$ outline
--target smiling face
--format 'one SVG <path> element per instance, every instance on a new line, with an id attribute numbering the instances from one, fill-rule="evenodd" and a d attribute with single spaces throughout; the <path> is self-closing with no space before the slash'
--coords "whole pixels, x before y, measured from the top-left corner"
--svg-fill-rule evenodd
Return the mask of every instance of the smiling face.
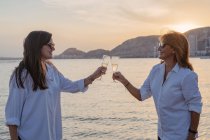
<path id="1" fill-rule="evenodd" d="M 175 55 L 175 51 L 173 47 L 167 44 L 161 43 L 159 43 L 159 49 L 158 47 L 159 54 L 159 58 L 162 60 L 166 61 L 168 59 L 174 59 Z"/>
<path id="2" fill-rule="evenodd" d="M 55 47 L 54 49 L 55 45 L 52 38 L 50 39 L 52 40 L 48 41 L 50 42 L 45 45 L 44 44 L 41 50 L 41 59 L 44 60 L 51 59 L 52 57 L 52 53 L 55 49 Z"/>
<path id="3" fill-rule="evenodd" d="M 167 62 L 175 62 L 179 64 L 179 66 L 193 70 L 193 68 L 189 61 L 189 46 L 187 38 L 184 34 L 178 32 L 172 31 L 160 36 L 159 41 L 163 44 L 159 45 L 159 46 L 158 50 L 160 54 L 159 53 L 159 58 L 163 60 L 162 62 L 161 60 L 161 64 L 163 61 L 169 63 Z"/>

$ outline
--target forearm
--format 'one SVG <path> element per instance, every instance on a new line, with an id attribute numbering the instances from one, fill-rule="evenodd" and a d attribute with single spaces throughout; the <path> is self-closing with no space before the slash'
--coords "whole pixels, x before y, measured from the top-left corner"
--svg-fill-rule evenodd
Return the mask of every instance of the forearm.
<path id="1" fill-rule="evenodd" d="M 8 125 L 10 134 L 11 140 L 18 140 L 17 127 L 16 125 Z"/>
<path id="2" fill-rule="evenodd" d="M 84 79 L 84 85 L 86 88 L 89 84 L 93 84 L 91 83 L 96 79 L 92 76 L 94 75 L 92 75 L 88 76 L 88 77 Z"/>
<path id="3" fill-rule="evenodd" d="M 107 69 L 106 67 L 99 67 L 95 72 L 86 78 L 84 80 L 84 84 L 86 88 L 90 83 L 91 85 L 93 81 L 102 75 L 105 74 L 105 73 Z"/>
<path id="4" fill-rule="evenodd" d="M 141 101 L 141 99 L 140 90 L 135 87 L 126 79 L 124 82 L 121 83 L 125 86 L 132 96 Z"/>
<path id="5" fill-rule="evenodd" d="M 191 120 L 190 129 L 194 131 L 197 131 L 199 123 L 200 115 L 201 114 L 191 111 Z"/>
<path id="6" fill-rule="evenodd" d="M 191 122 L 189 130 L 188 139 L 186 140 L 195 140 L 196 139 L 196 135 L 198 127 L 200 115 L 201 114 L 191 111 Z"/>

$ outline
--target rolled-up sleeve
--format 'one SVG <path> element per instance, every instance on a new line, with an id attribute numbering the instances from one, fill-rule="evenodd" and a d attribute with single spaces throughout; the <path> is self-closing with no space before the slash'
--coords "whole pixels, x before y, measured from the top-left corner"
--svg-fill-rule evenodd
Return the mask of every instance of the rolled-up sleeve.
<path id="1" fill-rule="evenodd" d="M 25 93 L 23 88 L 18 88 L 16 84 L 14 76 L 13 77 L 10 82 L 9 87 L 9 94 L 5 109 L 6 126 L 7 125 L 15 125 L 19 126 L 20 125 L 21 115 L 25 99 Z"/>
<path id="2" fill-rule="evenodd" d="M 201 99 L 201 95 L 198 87 L 198 77 L 196 73 L 193 72 L 189 74 L 183 79 L 182 85 L 182 89 L 183 95 L 189 108 L 189 111 L 193 111 L 199 113 L 201 113 L 202 107 Z"/>
<path id="3" fill-rule="evenodd" d="M 61 91 L 66 92 L 74 93 L 79 92 L 85 92 L 88 88 L 84 86 L 84 79 L 79 80 L 75 81 L 72 81 L 67 78 L 65 78 L 59 71 L 59 75 L 60 83 Z"/>
<path id="4" fill-rule="evenodd" d="M 154 74 L 155 70 L 156 69 L 158 65 L 155 65 L 151 70 L 149 74 L 143 84 L 140 88 L 140 93 L 142 101 L 147 99 L 151 97 L 152 95 L 150 82 L 152 81 L 150 81 L 153 74 Z"/>
<path id="5" fill-rule="evenodd" d="M 151 78 L 149 76 L 151 75 L 149 75 L 145 81 L 144 82 L 140 89 L 140 92 L 142 101 L 149 98 L 150 96 L 151 98 L 152 93 L 151 95 L 150 81 L 149 79 Z"/>

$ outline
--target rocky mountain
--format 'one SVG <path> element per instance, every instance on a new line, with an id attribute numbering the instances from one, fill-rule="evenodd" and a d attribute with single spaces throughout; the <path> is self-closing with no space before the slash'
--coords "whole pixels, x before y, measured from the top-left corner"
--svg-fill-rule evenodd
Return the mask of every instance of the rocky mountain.
<path id="1" fill-rule="evenodd" d="M 102 58 L 102 57 L 104 54 L 109 55 L 110 55 L 110 51 L 108 50 L 99 49 L 90 51 L 88 52 L 87 53 L 82 51 L 75 48 L 68 48 L 68 49 L 61 53 L 61 54 L 53 57 L 56 59 L 80 59 L 89 58 L 87 59 L 92 58 Z"/>
<path id="2" fill-rule="evenodd" d="M 144 57 L 153 57 L 154 55 L 154 49 L 158 44 L 158 35 L 153 35 L 151 36 L 141 36 L 136 38 L 130 39 L 124 42 L 120 45 L 113 49 L 112 49 L 110 54 L 112 55 L 116 55 L 122 57 L 130 58 L 135 57 L 135 58 Z"/>
<path id="3" fill-rule="evenodd" d="M 78 59 L 85 58 L 83 57 L 87 54 L 86 53 L 82 51 L 75 48 L 69 48 L 67 49 L 62 53 L 59 55 L 53 57 L 56 59 Z"/>
<path id="4" fill-rule="evenodd" d="M 102 58 L 103 55 L 110 55 L 110 51 L 101 49 L 96 49 L 98 50 L 94 50 L 87 52 L 84 56 L 84 58 Z"/>
<path id="5" fill-rule="evenodd" d="M 70 48 L 64 51 L 64 52 L 54 58 L 102 58 L 102 55 L 105 54 L 111 55 L 115 55 L 119 56 L 123 58 L 130 58 L 151 57 L 156 57 L 157 55 L 158 41 L 159 35 L 152 35 L 150 36 L 141 36 L 127 40 L 110 51 L 108 50 L 99 49 L 90 51 L 86 53 L 75 48 Z M 190 52 L 191 56 L 197 56 L 206 55 L 210 54 L 210 27 L 201 27 L 203 28 L 198 28 L 190 30 L 184 33 L 188 39 L 190 47 Z"/>

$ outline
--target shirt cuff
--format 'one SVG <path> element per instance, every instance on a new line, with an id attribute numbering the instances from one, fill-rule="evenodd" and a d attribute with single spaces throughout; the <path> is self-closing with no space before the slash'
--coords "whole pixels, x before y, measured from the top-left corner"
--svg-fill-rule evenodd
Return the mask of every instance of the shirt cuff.
<path id="1" fill-rule="evenodd" d="M 84 84 L 84 79 L 79 80 L 77 81 L 80 91 L 84 93 L 85 92 L 88 90 L 88 85 L 86 88 Z"/>
<path id="2" fill-rule="evenodd" d="M 202 110 L 202 103 L 196 103 L 192 104 L 189 104 L 189 111 L 193 111 L 199 113 L 200 114 Z"/>
<path id="3" fill-rule="evenodd" d="M 145 88 L 140 88 L 140 93 L 139 93 L 141 97 L 141 99 L 142 101 L 148 98 L 148 95 L 146 90 L 143 89 Z"/>
<path id="4" fill-rule="evenodd" d="M 20 125 L 20 121 L 16 118 L 9 118 L 8 120 L 7 118 L 5 124 L 8 125 L 14 125 L 19 126 Z"/>

